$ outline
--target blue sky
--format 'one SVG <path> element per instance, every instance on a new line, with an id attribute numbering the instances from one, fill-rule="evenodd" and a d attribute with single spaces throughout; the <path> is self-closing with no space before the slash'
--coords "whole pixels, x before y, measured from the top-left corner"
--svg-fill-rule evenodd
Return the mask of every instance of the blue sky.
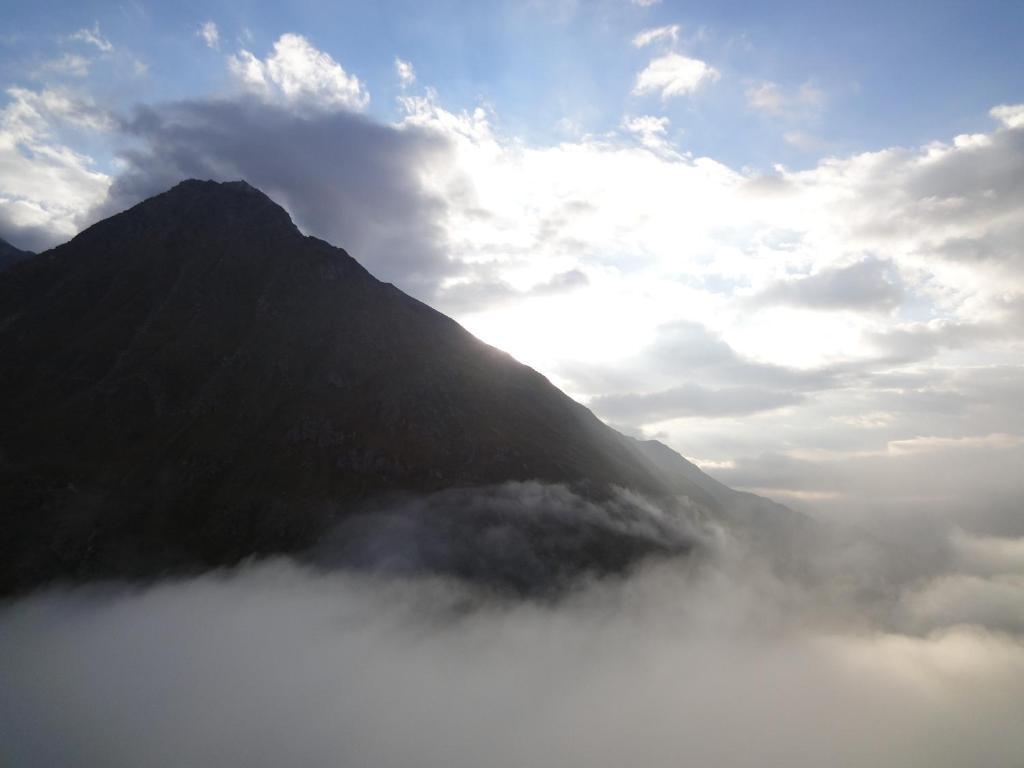
<path id="1" fill-rule="evenodd" d="M 1024 12 L 1018 2 L 774 2 L 658 3 L 644 8 L 624 0 L 565 2 L 194 3 L 11 3 L 0 48 L 0 68 L 5 84 L 31 84 L 42 61 L 90 45 L 60 43 L 63 36 L 96 25 L 121 55 L 95 67 L 87 80 L 109 103 L 127 106 L 134 102 L 183 98 L 223 91 L 227 83 L 221 55 L 245 46 L 262 56 L 283 31 L 302 34 L 366 83 L 373 94 L 369 112 L 386 119 L 395 117 L 393 60 L 396 55 L 413 62 L 421 80 L 436 87 L 449 108 L 471 108 L 482 101 L 494 105 L 501 128 L 535 142 L 558 139 L 558 122 L 567 118 L 593 134 L 615 128 L 624 113 L 656 111 L 671 118 L 674 131 L 692 151 L 717 157 L 735 166 L 810 165 L 822 151 L 848 153 L 880 146 L 920 144 L 937 136 L 980 130 L 992 104 L 1020 101 L 1019 46 L 1024 34 Z M 630 38 L 645 28 L 679 24 L 679 50 L 708 62 L 723 74 L 719 85 L 694 99 L 658 104 L 658 96 L 630 96 L 631 82 L 649 54 L 630 45 Z M 822 105 L 801 119 L 750 112 L 745 93 L 765 80 L 793 90 L 807 83 L 821 91 Z M 208 50 L 193 32 L 207 18 L 219 25 L 220 50 Z M 814 135 L 813 149 L 797 149 L 785 141 L 784 134 L 795 129 Z M 148 67 L 145 78 L 132 77 L 124 56 L 131 55 Z"/>
<path id="2" fill-rule="evenodd" d="M 958 514 L 975 508 L 995 527 L 1018 526 L 1024 452 L 1024 335 L 1024 76 L 1018 60 L 1024 13 L 1020 2 L 696 3 L 562 0 L 550 3 L 9 3 L 0 44 L 0 236 L 25 249 L 44 250 L 94 222 L 190 176 L 250 180 L 285 206 L 302 229 L 346 248 L 375 274 L 442 309 L 484 339 L 533 366 L 623 431 L 664 440 L 724 480 L 824 514 Z"/>

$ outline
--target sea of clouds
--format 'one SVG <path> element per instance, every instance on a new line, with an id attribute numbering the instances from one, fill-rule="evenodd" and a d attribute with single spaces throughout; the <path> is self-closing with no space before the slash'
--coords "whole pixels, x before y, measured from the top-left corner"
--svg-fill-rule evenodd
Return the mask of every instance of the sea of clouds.
<path id="1" fill-rule="evenodd" d="M 758 539 L 705 520 L 701 528 L 685 524 L 698 546 L 687 554 L 651 558 L 624 575 L 584 577 L 556 594 L 529 597 L 436 573 L 445 569 L 325 567 L 325 559 L 267 559 L 201 575 L 141 585 L 114 583 L 52 588 L 0 606 L 0 764 L 16 766 L 585 766 L 1008 766 L 1021 764 L 1024 746 L 1024 539 L 981 537 L 953 527 L 914 550 L 865 535 L 822 537 L 811 568 L 789 568 Z M 487 503 L 508 506 L 521 495 L 526 515 L 539 503 L 575 505 L 576 513 L 616 525 L 647 503 L 637 499 L 581 500 L 565 488 L 522 484 L 490 492 Z M 383 515 L 388 531 L 401 530 L 403 552 L 418 533 L 397 521 L 425 511 L 416 504 Z"/>

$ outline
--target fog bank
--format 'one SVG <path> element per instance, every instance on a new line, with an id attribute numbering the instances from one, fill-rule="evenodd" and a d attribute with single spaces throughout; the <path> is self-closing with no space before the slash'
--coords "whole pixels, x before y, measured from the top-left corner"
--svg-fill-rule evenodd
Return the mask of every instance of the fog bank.
<path id="1" fill-rule="evenodd" d="M 957 530 L 926 571 L 864 591 L 839 552 L 835 577 L 804 584 L 784 576 L 722 529 L 704 544 L 710 555 L 656 560 L 623 577 L 586 581 L 556 600 L 534 601 L 502 597 L 450 579 L 325 571 L 280 558 L 148 587 L 111 584 L 43 592 L 0 608 L 0 762 L 6 765 L 439 766 L 1007 766 L 1024 755 L 1024 564 L 1020 540 L 976 538 Z"/>

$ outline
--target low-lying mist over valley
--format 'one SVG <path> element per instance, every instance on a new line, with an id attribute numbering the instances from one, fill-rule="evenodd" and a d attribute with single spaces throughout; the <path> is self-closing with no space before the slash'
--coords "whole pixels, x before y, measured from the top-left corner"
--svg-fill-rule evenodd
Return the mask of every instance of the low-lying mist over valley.
<path id="1" fill-rule="evenodd" d="M 483 525 L 445 506 L 385 509 L 364 537 L 359 569 L 308 559 L 268 558 L 196 576 L 140 585 L 108 583 L 50 589 L 7 606 L 0 615 L 0 705 L 5 760 L 14 765 L 368 765 L 421 766 L 617 765 L 962 766 L 1011 766 L 1024 750 L 1024 541 L 974 537 L 958 530 L 930 543 L 928 552 L 905 553 L 870 539 L 821 540 L 800 566 L 713 522 L 685 524 L 691 555 L 652 557 L 620 575 L 581 576 L 556 594 L 531 599 L 481 583 L 468 559 L 480 557 L 478 568 L 506 568 L 512 580 L 534 574 L 549 543 L 528 543 L 532 516 L 586 513 L 591 525 L 683 532 L 683 522 L 643 499 L 628 499 L 636 517 L 623 520 L 623 498 L 597 504 L 576 497 L 564 487 L 523 484 L 493 488 L 474 503 L 508 510 L 507 527 Z"/>

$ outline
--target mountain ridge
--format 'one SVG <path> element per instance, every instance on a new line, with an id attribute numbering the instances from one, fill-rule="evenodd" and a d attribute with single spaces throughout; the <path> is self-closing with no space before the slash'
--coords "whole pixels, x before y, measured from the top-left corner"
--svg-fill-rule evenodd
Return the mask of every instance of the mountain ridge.
<path id="1" fill-rule="evenodd" d="M 530 368 L 470 335 L 459 323 L 372 276 L 342 249 L 301 233 L 283 208 L 246 182 L 188 181 L 90 227 L 71 240 L 0 275 L 0 490 L 8 565 L 0 573 L 0 588 L 10 591 L 60 576 L 146 575 L 185 564 L 220 565 L 254 554 L 294 551 L 310 545 L 351 505 L 382 492 L 432 493 L 446 489 L 525 481 L 569 484 L 600 495 L 615 485 L 663 497 L 681 493 L 714 511 L 724 499 L 683 476 L 670 478 L 645 453 Z"/>

